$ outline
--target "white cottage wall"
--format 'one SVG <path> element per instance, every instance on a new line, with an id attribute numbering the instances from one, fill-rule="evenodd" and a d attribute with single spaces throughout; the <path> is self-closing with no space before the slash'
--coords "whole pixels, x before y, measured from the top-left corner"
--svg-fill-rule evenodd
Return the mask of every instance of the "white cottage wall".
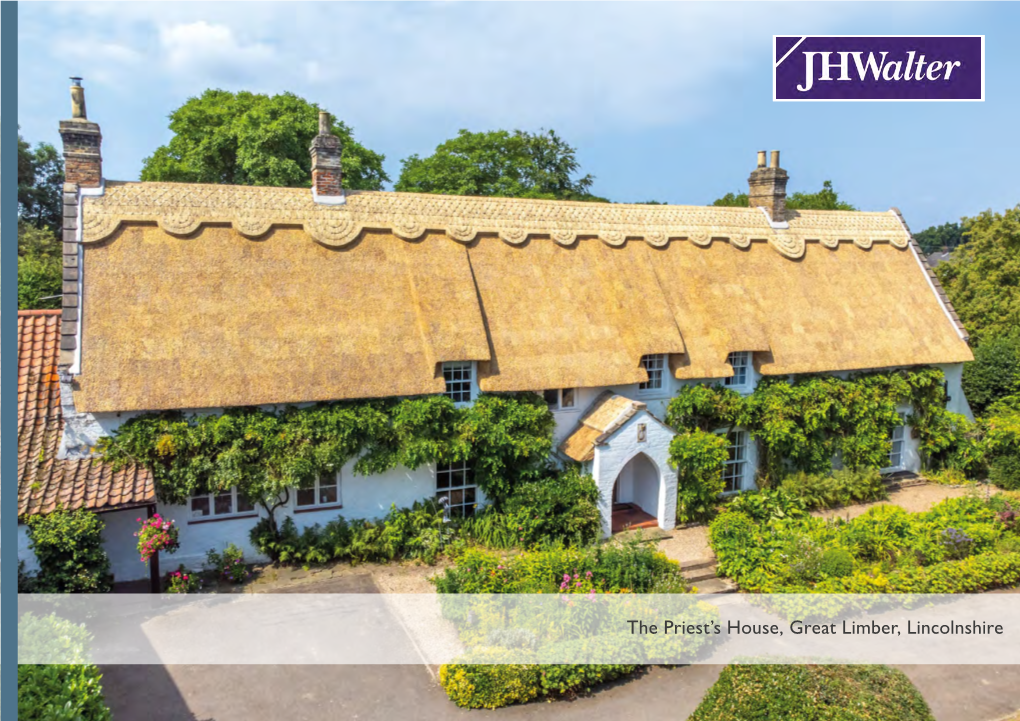
<path id="1" fill-rule="evenodd" d="M 402 467 L 372 476 L 354 475 L 352 461 L 341 470 L 340 496 L 342 507 L 295 511 L 295 494 L 291 492 L 288 503 L 276 511 L 279 523 L 287 516 L 292 517 L 299 531 L 316 524 L 324 525 L 337 517 L 375 519 L 385 517 L 393 503 L 399 508 L 410 507 L 414 502 L 435 496 L 435 467 L 430 465 L 413 471 Z M 260 509 L 254 515 L 191 520 L 188 506 L 158 504 L 160 515 L 177 522 L 179 530 L 180 547 L 176 553 L 161 555 L 161 570 L 165 572 L 182 564 L 191 569 L 205 568 L 208 550 L 220 552 L 232 543 L 241 548 L 248 562 L 265 562 L 270 560 L 258 552 L 250 542 L 249 535 L 252 528 L 265 513 Z M 103 515 L 109 527 L 103 536 L 108 539 L 106 547 L 115 569 L 116 581 L 135 580 L 148 577 L 148 566 L 139 561 L 135 548 L 134 532 L 137 528 L 137 518 L 144 515 L 144 509 Z M 484 494 L 478 492 L 479 506 L 485 502 Z M 127 531 L 120 528 L 125 524 L 131 526 Z"/>
<path id="2" fill-rule="evenodd" d="M 643 452 L 655 466 L 660 476 L 657 492 L 656 515 L 660 527 L 669 530 L 675 526 L 676 495 L 677 483 L 675 472 L 670 468 L 667 461 L 670 442 L 674 435 L 671 430 L 656 420 L 646 409 L 633 416 L 603 444 L 596 447 L 593 472 L 600 491 L 599 505 L 603 524 L 603 535 L 607 537 L 611 534 L 612 504 L 612 489 L 621 472 L 634 457 Z M 637 428 L 639 424 L 645 424 L 645 440 L 639 442 Z"/>

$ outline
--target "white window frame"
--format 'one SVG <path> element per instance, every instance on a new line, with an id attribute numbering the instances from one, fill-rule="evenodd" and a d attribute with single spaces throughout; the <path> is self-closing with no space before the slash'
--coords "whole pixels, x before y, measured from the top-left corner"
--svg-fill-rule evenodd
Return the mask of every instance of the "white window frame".
<path id="1" fill-rule="evenodd" d="M 726 438 L 727 444 L 728 457 L 724 464 L 722 475 L 724 485 L 723 495 L 737 493 L 744 490 L 747 474 L 747 468 L 750 461 L 749 455 L 748 432 L 742 429 L 735 428 L 718 433 Z M 731 437 L 735 435 L 739 436 L 739 443 L 735 444 L 731 442 Z M 736 481 L 735 488 L 727 488 L 728 483 L 732 480 Z M 735 466 L 739 466 L 739 470 L 736 474 L 730 471 Z M 734 458 L 734 449 L 738 457 Z"/>
<path id="2" fill-rule="evenodd" d="M 444 395 L 451 398 L 457 406 L 474 402 L 476 391 L 475 363 L 471 361 L 453 361 L 441 363 L 441 370 L 445 383 Z M 467 383 L 467 400 L 463 399 L 464 387 L 459 387 L 455 390 L 451 390 L 451 384 L 463 384 Z M 449 378 L 458 373 L 466 373 L 466 377 Z"/>
<path id="3" fill-rule="evenodd" d="M 295 487 L 293 503 L 294 512 L 298 513 L 323 509 L 337 509 L 342 508 L 342 491 L 341 472 L 332 473 L 323 473 L 315 480 L 314 485 L 301 489 Z M 336 499 L 332 501 L 321 501 L 323 487 L 327 488 L 336 487 Z M 299 495 L 300 491 L 313 491 L 314 503 L 299 504 Z M 333 483 L 322 483 L 326 479 L 331 479 Z"/>
<path id="4" fill-rule="evenodd" d="M 436 490 L 435 497 L 438 501 L 442 497 L 447 497 L 446 511 L 447 517 L 460 517 L 473 516 L 479 504 L 478 487 L 475 477 L 474 470 L 466 461 L 447 464 L 436 464 Z M 461 492 L 461 499 L 454 503 L 454 494 L 457 490 Z M 459 484 L 455 484 L 457 474 L 461 474 Z M 463 498 L 469 494 L 473 500 L 468 501 Z M 445 487 L 440 485 L 445 477 L 447 482 Z"/>
<path id="5" fill-rule="evenodd" d="M 561 389 L 546 389 L 542 394 L 544 399 L 549 406 L 550 410 L 555 412 L 562 411 L 573 411 L 577 410 L 577 398 L 578 394 L 576 388 L 563 388 Z M 569 405 L 564 403 L 564 398 L 569 393 Z M 555 393 L 555 400 L 551 401 L 549 395 Z"/>
<path id="6" fill-rule="evenodd" d="M 641 365 L 648 374 L 649 380 L 638 383 L 638 393 L 644 395 L 659 395 L 669 392 L 666 386 L 667 354 L 647 354 L 641 357 Z"/>
<path id="7" fill-rule="evenodd" d="M 908 437 L 906 421 L 901 413 L 901 424 L 890 429 L 889 439 L 891 443 L 890 451 L 888 457 L 889 464 L 880 472 L 884 473 L 890 473 L 905 470 L 906 442 Z M 898 456 L 898 463 L 894 464 L 893 459 Z M 897 452 L 897 444 L 899 444 L 899 449 Z"/>
<path id="8" fill-rule="evenodd" d="M 724 379 L 724 385 L 736 389 L 746 388 L 751 382 L 751 376 L 752 368 L 750 352 L 745 351 L 741 352 L 732 352 L 728 354 L 727 361 L 734 371 L 734 375 Z"/>
<path id="9" fill-rule="evenodd" d="M 239 502 L 245 502 L 243 498 L 238 492 L 236 487 L 232 487 L 230 490 L 217 493 L 197 494 L 190 497 L 188 501 L 188 523 L 200 523 L 225 519 L 254 517 L 258 515 L 257 507 L 253 504 L 250 509 L 238 510 Z M 217 497 L 231 495 L 231 511 L 227 513 L 215 513 Z M 209 515 L 194 516 L 194 500 L 204 499 L 208 501 Z"/>

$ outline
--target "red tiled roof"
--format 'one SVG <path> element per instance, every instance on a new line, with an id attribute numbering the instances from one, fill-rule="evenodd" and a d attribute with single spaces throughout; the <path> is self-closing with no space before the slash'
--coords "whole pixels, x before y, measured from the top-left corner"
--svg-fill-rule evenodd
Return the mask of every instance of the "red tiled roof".
<path id="1" fill-rule="evenodd" d="M 154 502 L 155 496 L 152 475 L 147 469 L 131 466 L 116 472 L 96 458 L 58 460 L 57 455 L 63 430 L 58 366 L 61 312 L 57 310 L 23 310 L 18 312 L 19 345 L 18 350 L 18 516 L 48 513 L 59 505 L 69 509 L 82 507 L 99 511 L 143 505 Z"/>

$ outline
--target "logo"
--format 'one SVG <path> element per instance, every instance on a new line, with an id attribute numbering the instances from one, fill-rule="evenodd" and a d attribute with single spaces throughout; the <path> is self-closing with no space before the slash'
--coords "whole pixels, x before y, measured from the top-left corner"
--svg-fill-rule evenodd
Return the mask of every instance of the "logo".
<path id="1" fill-rule="evenodd" d="M 984 36 L 774 36 L 773 101 L 984 101 Z"/>

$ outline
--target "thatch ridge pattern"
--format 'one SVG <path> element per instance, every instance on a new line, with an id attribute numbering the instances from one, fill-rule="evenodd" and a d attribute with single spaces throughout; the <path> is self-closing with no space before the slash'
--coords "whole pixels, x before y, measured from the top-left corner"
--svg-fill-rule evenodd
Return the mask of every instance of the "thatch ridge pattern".
<path id="1" fill-rule="evenodd" d="M 704 248 L 719 239 L 744 249 L 753 241 L 766 241 L 781 254 L 794 260 L 803 256 L 807 242 L 815 241 L 832 250 L 843 240 L 867 250 L 875 243 L 888 243 L 905 250 L 910 238 L 893 212 L 788 211 L 788 229 L 773 228 L 759 209 L 704 206 L 621 204 L 366 191 L 348 191 L 345 205 L 317 205 L 308 189 L 196 184 L 107 182 L 104 196 L 83 198 L 82 242 L 91 243 L 109 238 L 123 223 L 153 222 L 170 235 L 189 236 L 205 224 L 230 224 L 241 236 L 259 238 L 275 226 L 301 226 L 317 243 L 338 248 L 354 242 L 366 230 L 388 231 L 405 240 L 417 240 L 430 231 L 440 232 L 460 243 L 471 243 L 481 234 L 495 234 L 511 245 L 520 245 L 535 236 L 569 247 L 581 237 L 592 237 L 616 248 L 632 238 L 660 248 L 673 240 L 686 240 Z"/>

